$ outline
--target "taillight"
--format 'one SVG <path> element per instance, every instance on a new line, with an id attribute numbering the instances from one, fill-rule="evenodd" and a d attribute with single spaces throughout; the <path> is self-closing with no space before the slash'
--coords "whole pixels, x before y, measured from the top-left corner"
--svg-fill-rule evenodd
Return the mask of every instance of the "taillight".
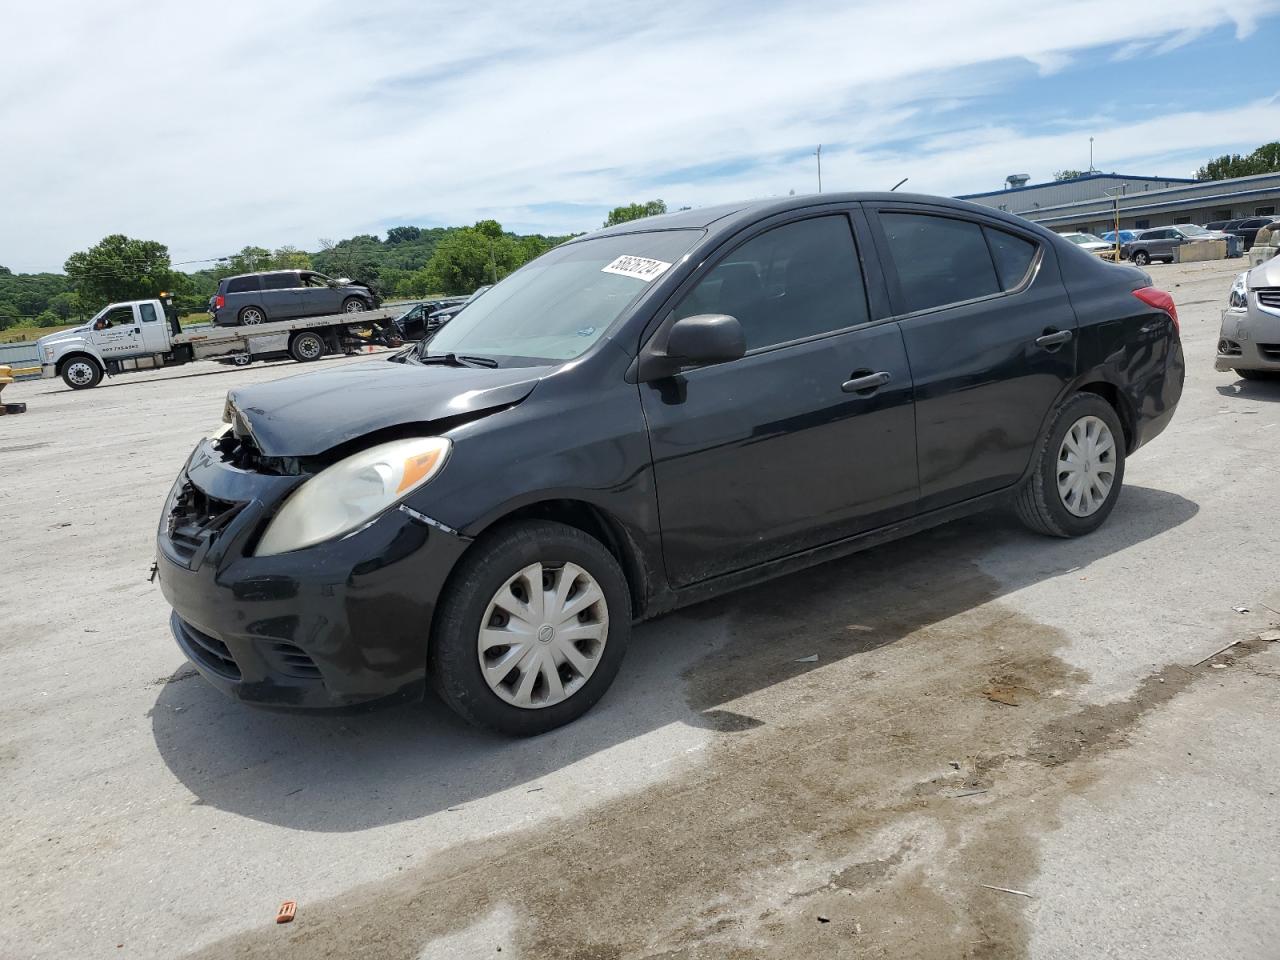
<path id="1" fill-rule="evenodd" d="M 215 309 L 222 309 L 225 304 L 225 299 L 223 295 L 216 295 L 214 301 Z"/>
<path id="2" fill-rule="evenodd" d="M 1149 286 L 1133 290 L 1133 295 L 1149 306 L 1166 312 L 1172 321 L 1176 332 L 1180 335 L 1180 327 L 1175 302 L 1170 294 L 1155 287 Z"/>

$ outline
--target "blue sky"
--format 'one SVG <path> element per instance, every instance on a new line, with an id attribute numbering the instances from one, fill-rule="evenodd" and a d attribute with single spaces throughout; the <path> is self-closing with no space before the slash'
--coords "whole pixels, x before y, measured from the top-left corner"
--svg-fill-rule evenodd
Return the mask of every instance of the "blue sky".
<path id="1" fill-rule="evenodd" d="M 1120 5 L 1108 0 L 1030 4 L 1017 0 L 914 0 L 913 4 L 697 1 L 654 9 L 572 0 L 477 5 L 461 0 L 373 0 L 357 6 L 322 0 L 223 0 L 216 9 L 143 0 L 104 5 L 47 0 L 10 13 L 10 35 L 27 38 L 0 62 L 0 146 L 0 263 L 18 270 L 58 269 L 67 255 L 115 231 L 165 242 L 176 262 L 223 255 L 248 244 L 316 248 L 319 239 L 382 231 L 395 224 L 461 224 L 492 216 L 513 230 L 561 233 L 595 228 L 614 204 L 660 197 L 675 208 L 816 189 L 814 146 L 822 142 L 825 189 L 884 189 L 906 176 L 909 190 L 947 195 L 993 189 L 1011 172 L 1046 180 L 1058 168 L 1087 168 L 1091 135 L 1099 170 L 1186 177 L 1213 155 L 1246 150 L 1280 136 L 1279 0 L 1164 0 L 1158 5 Z"/>

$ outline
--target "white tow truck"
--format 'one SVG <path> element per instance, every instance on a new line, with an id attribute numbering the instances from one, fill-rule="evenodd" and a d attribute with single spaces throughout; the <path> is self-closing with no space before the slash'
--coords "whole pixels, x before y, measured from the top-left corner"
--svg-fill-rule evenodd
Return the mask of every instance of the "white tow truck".
<path id="1" fill-rule="evenodd" d="M 87 389 L 98 385 L 104 376 L 179 365 L 199 360 L 216 359 L 242 366 L 256 360 L 290 357 L 299 362 L 314 361 L 329 353 L 347 353 L 366 345 L 397 346 L 394 329 L 388 322 L 403 308 L 391 308 L 230 327 L 207 325 L 181 328 L 169 297 L 109 304 L 84 325 L 40 338 L 37 342 L 43 378 L 61 377 L 72 389 Z"/>

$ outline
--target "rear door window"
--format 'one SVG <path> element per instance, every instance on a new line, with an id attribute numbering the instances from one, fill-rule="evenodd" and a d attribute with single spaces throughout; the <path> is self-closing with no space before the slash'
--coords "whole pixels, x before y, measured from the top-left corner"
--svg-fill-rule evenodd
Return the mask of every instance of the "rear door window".
<path id="1" fill-rule="evenodd" d="M 273 290 L 290 289 L 299 286 L 297 275 L 293 274 L 275 274 L 262 277 L 262 288 L 265 290 Z"/>
<path id="2" fill-rule="evenodd" d="M 154 306 L 150 303 L 138 304 L 142 322 L 154 322 L 157 318 Z"/>
<path id="3" fill-rule="evenodd" d="M 255 292 L 259 290 L 259 277 L 239 277 L 228 280 L 227 293 L 230 294 L 248 292 Z"/>
<path id="4" fill-rule="evenodd" d="M 869 309 L 850 222 L 844 214 L 836 214 L 799 221 L 770 229 L 739 246 L 703 278 L 674 311 L 678 318 L 700 314 L 729 314 L 741 323 L 749 351 L 852 327 L 869 321 Z"/>
<path id="5" fill-rule="evenodd" d="M 1038 248 L 1038 244 L 998 229 L 984 226 L 984 231 L 1001 287 L 1007 292 L 1019 286 L 1027 276 L 1034 261 Z"/>
<path id="6" fill-rule="evenodd" d="M 981 225 L 971 221 L 926 214 L 885 212 L 878 215 L 888 242 L 890 256 L 896 269 L 905 311 L 914 312 L 959 303 L 1000 293 L 1002 288 Z"/>

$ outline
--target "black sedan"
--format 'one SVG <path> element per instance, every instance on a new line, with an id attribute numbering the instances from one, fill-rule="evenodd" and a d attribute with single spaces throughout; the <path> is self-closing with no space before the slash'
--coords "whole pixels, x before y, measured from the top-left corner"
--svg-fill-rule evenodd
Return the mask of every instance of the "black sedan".
<path id="1" fill-rule="evenodd" d="M 208 682 L 246 703 L 279 707 L 337 707 L 420 695 L 429 683 L 462 717 L 508 734 L 538 734 L 578 717 L 602 696 L 617 673 L 634 621 L 985 509 L 1009 505 L 1033 531 L 1057 537 L 1087 536 L 1107 519 L 1121 494 L 1126 458 L 1168 426 L 1181 394 L 1184 364 L 1175 303 L 1137 268 L 1104 262 L 1037 225 L 984 207 L 941 198 L 879 193 L 795 197 L 680 212 L 620 225 L 563 244 L 503 280 L 427 342 L 383 359 L 236 389 L 227 397 L 225 432 L 199 443 L 168 494 L 158 533 L 158 573 L 177 642 Z"/>

